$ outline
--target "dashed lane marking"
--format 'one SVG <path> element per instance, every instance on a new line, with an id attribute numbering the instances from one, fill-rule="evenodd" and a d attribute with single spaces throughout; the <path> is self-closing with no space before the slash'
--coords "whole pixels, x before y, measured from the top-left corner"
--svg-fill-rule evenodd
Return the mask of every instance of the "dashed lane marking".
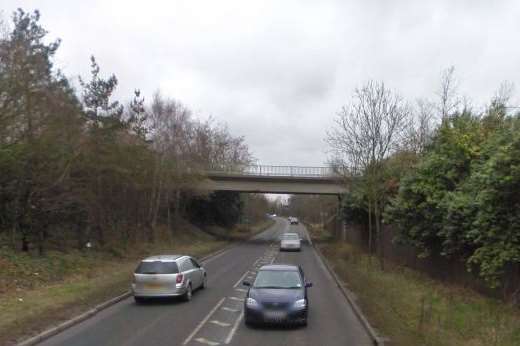
<path id="1" fill-rule="evenodd" d="M 239 288 L 235 288 L 236 291 L 243 292 L 247 292 L 247 290 L 245 289 Z"/>
<path id="2" fill-rule="evenodd" d="M 197 326 L 192 332 L 185 340 L 182 345 L 184 345 L 188 344 L 191 340 L 202 327 L 209 319 L 222 304 L 225 300 L 225 298 L 222 298 L 213 308 L 206 316 Z M 200 342 L 199 338 L 196 340 Z M 219 343 L 215 344 L 213 345 L 219 345 L 217 344 Z"/>

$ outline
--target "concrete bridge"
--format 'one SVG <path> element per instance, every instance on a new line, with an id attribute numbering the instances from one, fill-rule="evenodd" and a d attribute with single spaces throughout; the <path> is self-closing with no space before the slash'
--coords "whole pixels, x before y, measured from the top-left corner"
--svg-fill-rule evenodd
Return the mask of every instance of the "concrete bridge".
<path id="1" fill-rule="evenodd" d="M 309 194 L 336 195 L 346 194 L 347 190 L 340 174 L 330 167 L 275 166 L 255 165 L 237 168 L 232 168 L 214 169 L 207 172 L 207 178 L 202 184 L 201 188 L 208 190 L 233 191 L 255 193 Z"/>

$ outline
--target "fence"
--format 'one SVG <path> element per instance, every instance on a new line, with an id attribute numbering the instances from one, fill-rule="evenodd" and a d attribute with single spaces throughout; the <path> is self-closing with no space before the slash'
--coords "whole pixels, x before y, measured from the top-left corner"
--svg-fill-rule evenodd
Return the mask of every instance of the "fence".
<path id="1" fill-rule="evenodd" d="M 220 167 L 209 169 L 213 173 L 222 173 L 242 175 L 268 176 L 291 177 L 338 177 L 343 176 L 337 168 L 329 167 L 319 167 L 297 166 L 284 166 L 262 165 L 249 165 L 251 166 L 229 167 Z"/>

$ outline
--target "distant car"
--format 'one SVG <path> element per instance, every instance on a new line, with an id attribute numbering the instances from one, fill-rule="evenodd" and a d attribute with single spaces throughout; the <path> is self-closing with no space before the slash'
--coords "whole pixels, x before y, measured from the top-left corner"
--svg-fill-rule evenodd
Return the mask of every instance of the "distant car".
<path id="1" fill-rule="evenodd" d="M 292 217 L 290 220 L 290 224 L 299 224 L 299 220 L 295 217 Z"/>
<path id="2" fill-rule="evenodd" d="M 287 323 L 303 325 L 307 325 L 307 320 L 309 305 L 309 301 L 307 295 L 307 288 L 312 286 L 312 283 L 305 281 L 304 273 L 301 267 L 292 265 L 287 265 L 278 264 L 274 265 L 267 265 L 260 268 L 253 284 L 244 280 L 243 284 L 249 287 L 244 305 L 244 318 L 247 325 L 263 323 Z"/>
<path id="3" fill-rule="evenodd" d="M 133 276 L 133 281 L 131 288 L 136 303 L 142 303 L 146 298 L 165 297 L 181 297 L 186 301 L 191 301 L 193 291 L 199 288 L 205 288 L 207 284 L 207 274 L 205 270 L 198 262 L 195 258 L 183 255 L 162 255 L 160 256 L 154 256 L 143 259 L 135 270 Z"/>
<path id="4" fill-rule="evenodd" d="M 280 251 L 301 251 L 301 241 L 300 237 L 298 233 L 284 233 L 280 238 Z"/>

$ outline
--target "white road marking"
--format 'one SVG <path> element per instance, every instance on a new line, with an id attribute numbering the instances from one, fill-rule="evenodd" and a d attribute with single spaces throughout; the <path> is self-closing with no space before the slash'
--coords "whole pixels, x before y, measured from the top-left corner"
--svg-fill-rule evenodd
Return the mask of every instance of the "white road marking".
<path id="1" fill-rule="evenodd" d="M 204 264 L 205 264 L 209 263 L 225 254 L 229 252 L 230 249 L 226 250 L 224 250 L 224 251 L 214 256 L 207 259 L 208 260 L 200 261 Z"/>
<path id="2" fill-rule="evenodd" d="M 221 344 L 220 343 L 205 339 L 206 338 L 198 338 L 194 341 L 212 346 L 216 346 Z"/>
<path id="3" fill-rule="evenodd" d="M 227 337 L 225 341 L 226 344 L 229 344 L 231 341 L 240 323 L 244 316 L 244 312 L 242 311 L 240 315 L 235 322 L 233 327 Z"/>
<path id="4" fill-rule="evenodd" d="M 249 273 L 249 271 L 246 271 L 240 278 L 233 286 L 233 288 L 235 288 L 239 285 L 241 284 L 244 279 Z"/>
<path id="5" fill-rule="evenodd" d="M 221 322 L 217 320 L 212 320 L 208 323 L 210 323 L 223 327 L 228 327 L 232 325 L 229 323 Z"/>
<path id="6" fill-rule="evenodd" d="M 229 299 L 242 302 L 245 300 L 242 298 L 232 296 L 230 297 L 229 298 Z"/>
<path id="7" fill-rule="evenodd" d="M 213 308 L 206 316 L 197 326 L 193 331 L 186 339 L 183 343 L 183 345 L 184 345 L 188 344 L 191 340 L 202 327 L 222 304 L 225 300 L 225 298 L 222 298 Z M 197 341 L 201 341 L 198 338 Z M 218 344 L 219 343 L 215 344 L 218 345 Z"/>
<path id="8" fill-rule="evenodd" d="M 247 290 L 245 289 L 239 288 L 235 288 L 236 291 L 243 292 L 247 292 Z"/>
<path id="9" fill-rule="evenodd" d="M 233 312 L 237 312 L 241 311 L 239 309 L 235 309 L 227 307 L 222 307 L 221 309 L 226 311 Z"/>

